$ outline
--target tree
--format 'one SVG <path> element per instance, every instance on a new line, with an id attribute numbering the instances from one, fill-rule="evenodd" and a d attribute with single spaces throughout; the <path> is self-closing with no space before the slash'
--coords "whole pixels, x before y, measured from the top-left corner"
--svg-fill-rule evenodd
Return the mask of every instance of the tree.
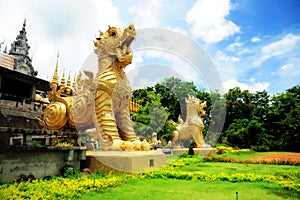
<path id="1" fill-rule="evenodd" d="M 267 122 L 267 118 L 270 107 L 270 96 L 265 90 L 263 91 L 258 91 L 254 94 L 251 97 L 251 102 L 253 103 L 254 107 L 252 114 L 252 118 L 254 118 L 264 124 Z"/>
<path id="2" fill-rule="evenodd" d="M 138 113 L 130 113 L 136 119 L 133 123 L 133 127 L 137 135 L 141 136 L 145 138 L 150 139 L 153 132 L 158 133 L 158 137 L 165 140 L 165 143 L 171 139 L 172 133 L 175 129 L 175 126 L 167 121 L 169 114 L 168 109 L 164 108 L 161 104 L 161 95 L 156 93 L 154 90 L 148 88 L 144 89 L 140 89 L 138 92 L 134 90 L 134 94 L 136 95 L 135 99 L 145 105 L 138 110 Z"/>
<path id="3" fill-rule="evenodd" d="M 165 86 L 161 84 L 156 84 L 154 87 L 156 94 L 160 94 L 161 98 L 161 105 L 166 108 L 168 108 L 169 114 L 169 118 L 167 119 L 172 119 L 173 121 L 177 121 L 177 119 L 181 111 L 180 110 L 180 105 L 178 100 L 176 96 L 172 91 L 171 93 L 171 89 L 170 89 Z"/>
<path id="4" fill-rule="evenodd" d="M 254 107 L 254 106 L 251 101 L 252 97 L 252 94 L 247 90 L 241 91 L 239 87 L 236 87 L 232 89 L 229 89 L 228 93 L 225 94 L 226 102 L 226 121 L 224 125 L 223 132 L 227 133 L 226 132 L 230 125 L 236 119 L 246 119 L 250 120 L 252 116 L 252 111 Z"/>
<path id="5" fill-rule="evenodd" d="M 176 104 L 175 110 L 174 114 L 169 107 L 170 112 L 172 115 L 170 119 L 177 121 L 179 115 L 181 114 L 182 119 L 185 120 L 186 116 L 186 105 L 185 100 L 188 96 L 189 95 L 195 96 L 197 91 L 197 89 L 193 82 L 184 82 L 180 79 L 178 78 L 172 77 L 167 79 L 166 79 L 160 84 L 163 86 L 168 89 L 171 93 L 172 94 L 170 94 L 172 98 L 167 98 L 165 100 L 163 96 L 162 99 L 164 100 L 163 103 L 168 105 L 167 107 L 173 104 L 177 101 L 178 101 L 180 108 L 178 111 L 178 107 Z"/>
<path id="6" fill-rule="evenodd" d="M 227 131 L 226 132 L 227 136 L 227 140 L 230 145 L 242 148 L 250 148 L 254 146 L 264 146 L 267 141 L 267 138 L 265 138 L 265 130 L 262 125 L 261 123 L 256 120 L 240 119 L 236 119 L 229 127 Z"/>
<path id="7" fill-rule="evenodd" d="M 299 131 L 300 133 L 299 121 L 300 115 L 299 111 L 300 97 L 300 86 L 295 86 L 287 90 L 287 92 L 278 94 L 273 96 L 271 100 L 271 104 L 270 109 L 268 115 L 268 119 L 267 130 L 271 137 L 272 142 L 271 147 L 274 150 L 287 150 L 300 152 L 299 144 L 300 140 L 300 136 Z"/>

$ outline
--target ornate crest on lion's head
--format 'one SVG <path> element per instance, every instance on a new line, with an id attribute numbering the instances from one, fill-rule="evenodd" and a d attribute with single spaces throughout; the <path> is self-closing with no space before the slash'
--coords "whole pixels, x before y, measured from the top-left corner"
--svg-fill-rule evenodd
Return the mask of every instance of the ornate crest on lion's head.
<path id="1" fill-rule="evenodd" d="M 130 24 L 128 27 L 123 30 L 119 28 L 109 26 L 108 30 L 104 33 L 100 31 L 99 30 L 99 34 L 96 38 L 96 41 L 94 41 L 95 50 L 94 50 L 100 60 L 102 58 L 108 57 L 108 56 L 118 60 L 122 65 L 124 67 L 132 62 L 132 52 L 130 46 L 136 36 L 136 31 L 134 25 Z"/>

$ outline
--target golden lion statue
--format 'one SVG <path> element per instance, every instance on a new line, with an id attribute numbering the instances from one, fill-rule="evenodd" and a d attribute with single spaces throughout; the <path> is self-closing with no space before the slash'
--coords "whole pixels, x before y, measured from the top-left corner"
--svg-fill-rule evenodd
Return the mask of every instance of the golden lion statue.
<path id="1" fill-rule="evenodd" d="M 98 36 L 94 42 L 95 47 L 94 51 L 98 58 L 98 70 L 96 76 L 91 72 L 83 71 L 87 79 L 82 78 L 82 71 L 77 77 L 77 91 L 73 88 L 69 88 L 69 92 L 74 90 L 74 96 L 61 97 L 60 95 L 65 89 L 60 87 L 60 93 L 56 92 L 57 85 L 51 83 L 52 91 L 48 95 L 51 102 L 44 111 L 44 120 L 38 119 L 40 123 L 45 129 L 58 130 L 85 130 L 90 129 L 86 132 L 96 139 L 100 140 L 102 150 L 150 150 L 150 145 L 145 141 L 141 142 L 135 134 L 130 117 L 129 109 L 129 105 L 131 97 L 131 87 L 124 71 L 125 67 L 132 62 L 132 54 L 130 46 L 136 36 L 136 31 L 134 25 L 130 25 L 123 30 L 115 27 L 109 27 L 105 33 L 100 31 Z"/>
<path id="2" fill-rule="evenodd" d="M 203 121 L 201 117 L 205 116 L 206 113 L 204 109 L 207 105 L 206 106 L 206 101 L 202 103 L 203 102 L 199 99 L 191 96 L 188 96 L 185 100 L 187 107 L 187 111 L 186 120 L 184 123 L 180 116 L 179 117 L 178 122 L 180 122 L 180 124 L 176 126 L 176 130 L 173 133 L 173 142 L 174 146 L 178 146 L 178 140 L 187 139 L 192 137 L 194 140 L 195 144 L 194 148 L 201 148 L 210 147 L 210 145 L 205 144 L 204 138 L 202 132 L 204 128 L 204 126 Z"/>

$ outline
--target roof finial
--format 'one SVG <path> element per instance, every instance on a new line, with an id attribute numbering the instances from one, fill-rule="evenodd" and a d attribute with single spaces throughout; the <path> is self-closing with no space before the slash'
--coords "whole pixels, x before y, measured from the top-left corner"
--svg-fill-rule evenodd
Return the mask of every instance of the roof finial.
<path id="1" fill-rule="evenodd" d="M 23 26 L 26 26 L 26 16 L 25 16 L 23 24 Z"/>
<path id="2" fill-rule="evenodd" d="M 56 86 L 58 85 L 58 65 L 59 51 L 57 54 L 57 58 L 55 71 L 53 77 L 52 83 L 57 85 Z"/>
<path id="3" fill-rule="evenodd" d="M 70 87 L 71 87 L 71 83 L 70 72 L 69 73 L 67 82 L 67 86 Z"/>
<path id="4" fill-rule="evenodd" d="M 61 80 L 61 86 L 60 84 L 61 88 L 64 87 L 65 87 L 65 76 L 64 78 L 65 74 L 65 70 L 64 68 L 63 73 Z"/>
<path id="5" fill-rule="evenodd" d="M 72 84 L 72 88 L 76 90 L 76 74 L 75 72 L 74 79 Z"/>
<path id="6" fill-rule="evenodd" d="M 71 86 L 70 73 L 70 71 L 68 77 L 67 82 L 66 93 L 69 94 L 71 94 L 72 91 Z"/>

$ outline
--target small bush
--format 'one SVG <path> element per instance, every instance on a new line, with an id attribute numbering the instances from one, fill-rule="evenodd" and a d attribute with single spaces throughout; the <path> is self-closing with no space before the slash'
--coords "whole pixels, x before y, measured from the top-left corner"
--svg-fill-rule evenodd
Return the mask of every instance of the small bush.
<path id="1" fill-rule="evenodd" d="M 190 156 L 194 156 L 195 154 L 193 149 L 193 145 L 191 145 L 189 146 L 188 155 Z"/>
<path id="2" fill-rule="evenodd" d="M 258 146 L 253 146 L 252 145 L 251 150 L 259 152 L 266 152 L 270 150 L 268 146 L 264 145 L 256 145 Z"/>
<path id="3" fill-rule="evenodd" d="M 78 170 L 74 169 L 72 166 L 68 165 L 64 166 L 61 170 L 61 173 L 62 177 L 67 178 L 71 178 L 69 179 L 81 177 L 82 175 L 82 173 Z"/>

